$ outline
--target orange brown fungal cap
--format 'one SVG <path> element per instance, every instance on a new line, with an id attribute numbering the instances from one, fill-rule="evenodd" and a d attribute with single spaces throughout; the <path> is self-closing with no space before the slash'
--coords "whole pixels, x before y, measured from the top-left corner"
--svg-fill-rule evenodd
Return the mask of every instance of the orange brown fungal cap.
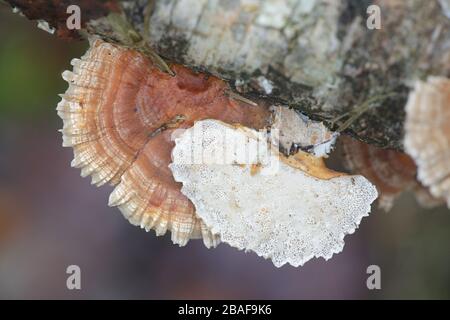
<path id="1" fill-rule="evenodd" d="M 207 247 L 216 246 L 220 241 L 220 235 L 211 233 L 211 228 L 199 217 L 193 204 L 181 191 L 182 183 L 175 181 L 170 167 L 172 150 L 175 145 L 172 134 L 178 129 L 191 128 L 196 122 L 211 119 L 250 130 L 265 129 L 273 124 L 275 130 L 277 121 L 273 122 L 273 111 L 263 103 L 254 104 L 234 96 L 225 82 L 213 76 L 194 72 L 184 66 L 173 64 L 169 66 L 176 76 L 162 72 L 142 53 L 107 43 L 97 39 L 91 41 L 90 48 L 83 57 L 72 61 L 73 72 L 65 71 L 62 76 L 70 84 L 56 110 L 63 121 L 63 146 L 74 148 L 73 166 L 81 169 L 81 176 L 92 176 L 92 183 L 98 186 L 108 183 L 115 187 L 109 198 L 109 205 L 118 207 L 124 216 L 132 223 L 148 231 L 152 229 L 160 236 L 170 230 L 172 242 L 184 246 L 190 239 L 201 238 Z M 322 159 L 300 150 L 289 157 L 281 157 L 285 166 L 301 171 L 319 180 L 344 179 L 344 175 L 327 168 Z M 334 142 L 332 134 L 319 124 L 312 124 L 304 118 L 297 122 L 306 126 L 306 135 L 300 139 L 286 131 L 287 126 L 279 125 L 280 132 L 296 143 L 301 142 L 302 146 L 318 146 L 321 154 L 326 155 Z M 355 224 L 367 212 L 369 203 L 365 203 L 355 216 Z M 250 171 L 257 178 L 262 167 L 256 163 Z M 364 188 L 370 188 L 368 202 L 377 194 L 364 182 Z M 350 223 L 345 232 L 352 232 L 354 224 Z M 341 232 L 338 243 L 342 244 Z"/>
<path id="2" fill-rule="evenodd" d="M 430 77 L 425 81 L 417 81 L 414 88 L 410 93 L 406 107 L 405 134 L 404 143 L 406 152 L 413 158 L 417 165 L 418 169 L 418 179 L 425 186 L 429 187 L 430 192 L 435 198 L 445 198 L 450 208 L 450 127 L 449 123 L 450 119 L 450 79 L 443 77 Z"/>
<path id="3" fill-rule="evenodd" d="M 73 167 L 81 168 L 81 176 L 92 176 L 92 183 L 98 186 L 108 183 L 116 186 L 110 197 L 109 204 L 118 207 L 130 222 L 147 230 L 154 229 L 159 236 L 170 230 L 172 234 L 172 242 L 184 246 L 190 238 L 203 238 L 205 245 L 214 247 L 218 242 L 218 238 L 214 236 L 196 215 L 192 203 L 180 192 L 181 184 L 174 181 L 168 166 L 173 143 L 170 139 L 171 129 L 191 127 L 197 120 L 212 118 L 229 123 L 237 123 L 256 129 L 266 126 L 270 117 L 267 107 L 253 106 L 231 99 L 226 93 L 229 88 L 225 82 L 215 77 L 196 73 L 180 65 L 170 65 L 171 69 L 177 74 L 173 77 L 161 71 L 145 56 L 139 52 L 110 44 L 98 39 L 94 39 L 85 55 L 80 59 L 72 59 L 73 71 L 64 71 L 63 78 L 70 84 L 57 107 L 58 115 L 63 119 L 63 145 L 74 149 Z"/>
<path id="4" fill-rule="evenodd" d="M 396 197 L 403 192 L 417 187 L 416 176 L 416 167 L 413 160 L 406 154 L 395 150 L 379 148 L 346 136 L 342 136 L 341 139 L 344 152 L 344 163 L 348 170 L 356 174 L 360 174 L 364 176 L 376 186 L 379 193 L 379 206 L 386 211 L 390 210 Z"/>

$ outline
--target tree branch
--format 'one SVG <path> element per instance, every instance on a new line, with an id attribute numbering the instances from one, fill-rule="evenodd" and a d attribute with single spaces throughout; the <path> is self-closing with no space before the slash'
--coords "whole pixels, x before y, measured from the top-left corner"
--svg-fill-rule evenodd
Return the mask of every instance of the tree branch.
<path id="1" fill-rule="evenodd" d="M 224 0 L 98 1 L 70 1 L 71 4 L 78 4 L 81 8 L 84 29 L 107 40 L 129 46 L 135 42 L 135 32 L 142 41 L 165 59 L 185 64 L 195 69 L 211 73 L 225 79 L 235 90 L 249 99 L 263 97 L 277 103 L 293 107 L 316 119 L 321 120 L 334 129 L 345 129 L 349 133 L 369 143 L 384 147 L 402 148 L 404 107 L 410 85 L 417 79 L 432 75 L 450 76 L 450 18 L 448 0 L 375 1 L 345 0 L 336 1 L 322 0 L 278 0 L 264 1 Z M 30 19 L 44 19 L 59 30 L 58 34 L 64 37 L 73 37 L 73 32 L 64 29 L 65 8 L 69 1 L 50 1 L 53 5 L 43 5 L 44 1 L 29 2 L 8 0 L 11 5 L 17 7 Z M 372 3 L 381 7 L 381 30 L 369 30 L 366 25 L 367 9 Z"/>

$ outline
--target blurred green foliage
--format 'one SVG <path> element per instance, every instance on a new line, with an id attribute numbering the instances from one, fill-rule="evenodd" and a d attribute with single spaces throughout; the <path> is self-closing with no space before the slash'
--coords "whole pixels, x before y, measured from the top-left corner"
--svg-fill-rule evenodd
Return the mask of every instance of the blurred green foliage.
<path id="1" fill-rule="evenodd" d="M 22 119 L 29 119 L 38 116 L 48 116 L 50 112 L 53 112 L 59 99 L 57 94 L 65 91 L 67 86 L 61 77 L 61 72 L 70 67 L 69 63 L 71 58 L 80 56 L 85 50 L 87 44 L 82 42 L 68 42 L 57 39 L 55 36 L 36 28 L 37 22 L 28 20 L 18 14 L 12 14 L 10 6 L 0 3 L 0 119 L 4 120 L 9 118 Z"/>

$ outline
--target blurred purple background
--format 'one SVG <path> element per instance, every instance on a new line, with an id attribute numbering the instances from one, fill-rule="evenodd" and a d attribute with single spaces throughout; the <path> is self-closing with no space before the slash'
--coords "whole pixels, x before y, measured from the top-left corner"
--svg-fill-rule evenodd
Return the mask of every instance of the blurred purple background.
<path id="1" fill-rule="evenodd" d="M 71 168 L 72 150 L 61 146 L 61 135 L 57 131 L 63 124 L 54 111 L 59 98 L 57 94 L 65 91 L 66 85 L 59 74 L 70 67 L 69 62 L 72 58 L 81 56 L 88 45 L 84 42 L 65 42 L 36 28 L 36 23 L 12 13 L 9 7 L 0 2 L 0 295 L 2 299 L 54 298 L 61 299 L 78 298 L 141 298 L 156 299 L 181 298 L 264 299 L 335 298 L 339 299 L 422 298 L 450 298 L 450 211 L 444 207 L 428 210 L 420 209 L 411 195 L 403 195 L 390 213 L 374 210 L 363 222 L 354 235 L 347 236 L 344 251 L 326 262 L 322 259 L 314 259 L 298 269 L 288 266 L 277 269 L 270 262 L 251 253 L 244 253 L 222 243 L 217 249 L 207 250 L 200 241 L 191 241 L 184 249 L 173 245 L 168 236 L 157 238 L 153 232 L 148 233 L 129 224 L 117 209 L 106 206 L 111 187 L 91 187 L 89 179 L 80 178 L 80 170 Z M 80 265 L 82 275 L 81 290 L 67 290 L 66 285 L 66 267 L 73 264 Z M 381 266 L 382 290 L 368 290 L 366 286 L 366 268 L 373 264 Z"/>

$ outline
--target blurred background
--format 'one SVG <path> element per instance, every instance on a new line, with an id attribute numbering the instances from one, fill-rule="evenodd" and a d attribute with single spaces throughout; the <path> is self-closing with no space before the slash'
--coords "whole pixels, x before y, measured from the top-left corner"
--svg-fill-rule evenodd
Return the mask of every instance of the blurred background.
<path id="1" fill-rule="evenodd" d="M 90 186 L 90 179 L 80 178 L 80 170 L 71 168 L 72 150 L 61 146 L 62 142 L 58 129 L 63 126 L 55 110 L 59 98 L 56 94 L 65 92 L 67 85 L 61 77 L 61 72 L 70 68 L 70 60 L 83 54 L 87 47 L 87 42 L 65 42 L 37 28 L 36 23 L 12 13 L 10 7 L 0 2 L 0 299 L 68 299 L 72 298 L 119 299 L 303 299 L 407 299 L 439 299 L 450 298 L 450 211 L 443 206 L 429 210 L 420 209 L 412 195 L 407 194 L 401 197 L 389 213 L 373 210 L 369 217 L 364 218 L 355 234 L 347 236 L 344 251 L 326 262 L 322 259 L 313 259 L 300 269 L 287 266 L 278 269 L 270 262 L 251 253 L 245 253 L 223 244 L 213 250 L 206 249 L 200 241 L 192 241 L 183 249 L 172 244 L 169 236 L 157 238 L 153 232 L 148 233 L 129 224 L 117 209 L 106 206 L 111 188 Z M 68 290 L 66 286 L 66 268 L 73 264 L 81 266 L 81 290 Z M 366 286 L 367 267 L 373 264 L 381 266 L 381 290 L 368 290 Z"/>

